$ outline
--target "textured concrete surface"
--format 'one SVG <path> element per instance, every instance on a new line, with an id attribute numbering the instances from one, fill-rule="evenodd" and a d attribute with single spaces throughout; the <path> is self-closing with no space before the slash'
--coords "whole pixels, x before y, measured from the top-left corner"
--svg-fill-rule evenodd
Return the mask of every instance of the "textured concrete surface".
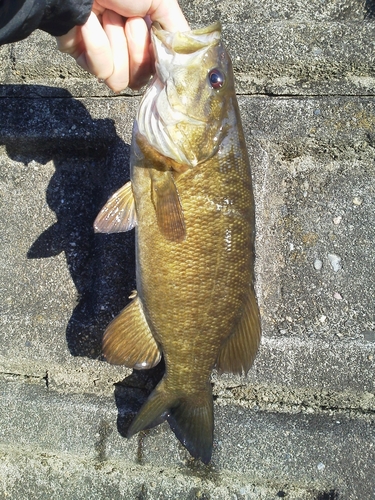
<path id="1" fill-rule="evenodd" d="M 125 440 L 113 427 L 117 409 L 110 398 L 84 394 L 63 394 L 47 388 L 39 383 L 8 378 L 1 381 L 2 405 L 0 415 L 2 424 L 0 453 L 3 491 L 16 498 L 22 498 L 20 492 L 33 490 L 41 483 L 42 498 L 52 493 L 52 499 L 62 494 L 69 498 L 108 498 L 160 498 L 202 498 L 198 493 L 209 498 L 275 498 L 282 496 L 289 498 L 324 498 L 333 491 L 341 491 L 348 498 L 371 498 L 373 487 L 357 480 L 361 477 L 373 477 L 375 471 L 374 426 L 359 418 L 354 426 L 350 417 L 344 416 L 330 418 L 325 415 L 281 414 L 219 403 L 216 408 L 217 428 L 212 466 L 206 466 L 192 461 L 187 452 L 174 438 L 166 424 L 132 440 Z M 16 470 L 20 476 L 27 466 L 33 472 L 18 480 L 14 478 Z M 128 402 L 123 407 L 119 395 L 116 400 L 120 410 L 127 411 Z"/>
<path id="2" fill-rule="evenodd" d="M 258 357 L 248 377 L 213 375 L 216 423 L 213 462 L 208 466 L 193 462 L 166 424 L 128 441 L 124 436 L 129 422 L 163 372 L 161 367 L 142 373 L 108 365 L 101 357 L 100 344 L 105 325 L 124 305 L 135 286 L 133 234 L 94 235 L 91 224 L 107 196 L 127 180 L 131 126 L 140 97 L 128 90 L 116 96 L 56 51 L 52 38 L 36 32 L 28 40 L 0 48 L 0 383 L 0 498 L 259 499 L 371 499 L 375 497 L 375 332 L 374 277 L 375 77 L 374 73 L 375 3 L 367 0 L 213 2 L 209 0 L 182 1 L 185 13 L 194 26 L 220 19 L 234 63 L 239 100 L 253 171 L 257 218 L 257 290 L 262 313 L 263 337 Z"/>

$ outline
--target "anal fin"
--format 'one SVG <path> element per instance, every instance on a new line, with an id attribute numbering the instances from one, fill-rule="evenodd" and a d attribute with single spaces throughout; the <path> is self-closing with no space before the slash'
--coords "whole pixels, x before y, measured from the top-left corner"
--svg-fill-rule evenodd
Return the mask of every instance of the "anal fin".
<path id="1" fill-rule="evenodd" d="M 95 232 L 106 233 L 110 233 L 125 232 L 133 228 L 137 223 L 134 199 L 131 182 L 129 181 L 111 196 L 96 218 L 94 224 L 94 228 Z"/>
<path id="2" fill-rule="evenodd" d="M 141 369 L 148 369 L 158 364 L 161 358 L 161 352 L 151 332 L 144 314 L 141 302 L 138 296 L 130 302 L 108 326 L 104 335 L 102 347 L 104 355 L 108 362 L 114 364 L 124 365 L 130 368 Z"/>
<path id="3" fill-rule="evenodd" d="M 235 331 L 225 342 L 221 348 L 216 363 L 216 367 L 219 373 L 226 372 L 241 374 L 244 372 L 246 374 L 250 368 L 256 355 L 260 341 L 261 335 L 261 327 L 259 310 L 253 286 L 250 287 L 244 299 L 243 312 Z"/>

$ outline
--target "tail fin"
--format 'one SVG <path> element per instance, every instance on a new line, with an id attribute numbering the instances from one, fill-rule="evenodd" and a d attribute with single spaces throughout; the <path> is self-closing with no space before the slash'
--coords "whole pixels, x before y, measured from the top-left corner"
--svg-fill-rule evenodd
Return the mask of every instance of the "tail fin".
<path id="1" fill-rule="evenodd" d="M 213 405 L 211 385 L 208 383 L 204 391 L 190 395 L 177 395 L 170 393 L 166 390 L 164 380 L 162 380 L 147 400 L 130 426 L 128 433 L 129 438 L 138 432 L 145 429 L 153 427 L 158 424 L 167 419 L 176 436 L 187 449 L 192 456 L 199 459 L 206 464 L 210 461 L 212 453 L 214 420 L 213 422 Z"/>

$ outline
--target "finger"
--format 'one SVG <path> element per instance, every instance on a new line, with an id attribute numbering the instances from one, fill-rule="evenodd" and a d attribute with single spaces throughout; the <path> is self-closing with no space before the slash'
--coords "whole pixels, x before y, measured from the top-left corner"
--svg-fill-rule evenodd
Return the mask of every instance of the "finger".
<path id="1" fill-rule="evenodd" d="M 182 31 L 186 31 L 190 30 L 189 24 L 184 16 L 180 7 L 177 0 L 152 0 L 150 8 L 148 12 L 152 21 L 158 21 L 164 29 L 171 32 Z"/>
<path id="2" fill-rule="evenodd" d="M 138 89 L 144 85 L 149 81 L 152 71 L 152 58 L 149 50 L 150 44 L 150 37 L 147 24 L 143 18 L 137 17 L 127 19 L 125 27 L 125 33 L 127 38 L 129 54 L 130 76 L 129 86 L 134 89 Z"/>
<path id="3" fill-rule="evenodd" d="M 128 18 L 133 17 L 144 17 L 149 14 L 152 20 L 153 21 L 158 21 L 162 26 L 165 29 L 172 32 L 179 31 L 186 31 L 190 29 L 177 0 L 140 0 L 129 2 L 124 2 L 124 0 L 96 0 L 93 7 L 100 6 L 100 8 L 105 8 L 116 11 L 121 15 Z"/>
<path id="4" fill-rule="evenodd" d="M 91 13 L 86 23 L 81 28 L 82 41 L 85 49 L 77 59 L 77 63 L 99 78 L 105 80 L 111 76 L 113 72 L 113 60 L 111 46 L 106 34 L 95 14 Z"/>
<path id="5" fill-rule="evenodd" d="M 58 50 L 64 53 L 71 55 L 76 58 L 75 55 L 80 55 L 76 52 L 82 41 L 81 34 L 79 27 L 75 26 L 67 34 L 57 37 L 56 38 Z"/>
<path id="6" fill-rule="evenodd" d="M 113 73 L 104 81 L 114 92 L 118 92 L 126 88 L 129 82 L 129 57 L 127 41 L 125 34 L 124 19 L 118 14 L 112 11 L 106 10 L 103 14 L 103 27 L 107 36 L 111 48 L 113 63 Z"/>

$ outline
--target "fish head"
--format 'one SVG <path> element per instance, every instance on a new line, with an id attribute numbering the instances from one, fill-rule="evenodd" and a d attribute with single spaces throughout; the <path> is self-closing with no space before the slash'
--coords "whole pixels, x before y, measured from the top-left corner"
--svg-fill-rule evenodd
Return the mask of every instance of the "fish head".
<path id="1" fill-rule="evenodd" d="M 162 154 L 188 167 L 193 167 L 213 156 L 219 147 L 220 141 L 225 132 L 231 98 L 234 94 L 233 72 L 230 59 L 221 41 L 221 24 L 217 23 L 202 29 L 172 33 L 164 30 L 155 22 L 152 28 L 152 39 L 155 55 L 155 76 L 145 94 L 139 109 L 137 120 L 139 132 Z"/>

